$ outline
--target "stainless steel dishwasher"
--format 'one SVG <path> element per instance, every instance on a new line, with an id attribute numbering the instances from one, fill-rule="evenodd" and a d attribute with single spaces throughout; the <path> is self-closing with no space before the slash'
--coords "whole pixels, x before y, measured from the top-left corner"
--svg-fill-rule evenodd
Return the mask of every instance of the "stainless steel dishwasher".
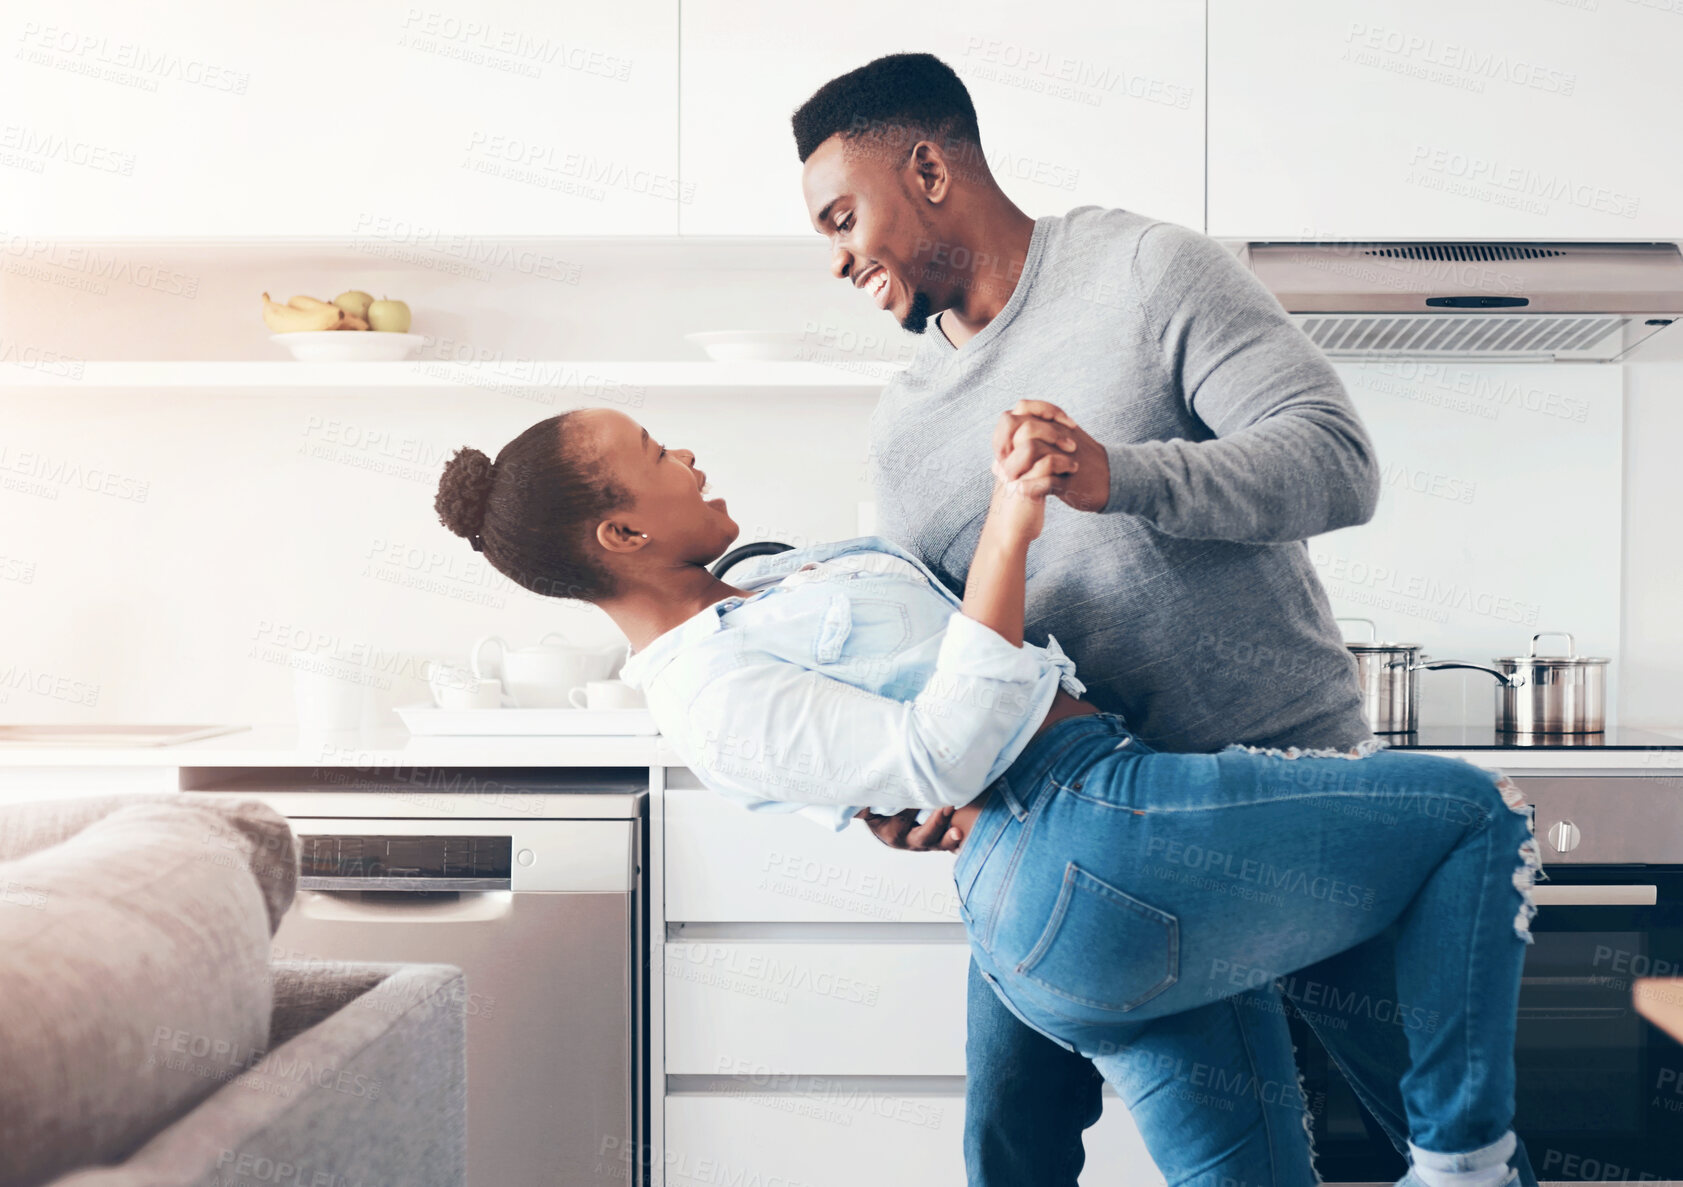
<path id="1" fill-rule="evenodd" d="M 283 790 L 279 771 L 245 791 L 223 786 L 184 789 L 260 797 L 288 816 L 301 844 L 301 888 L 273 943 L 276 960 L 442 962 L 465 970 L 464 1014 L 467 1040 L 468 1182 L 474 1187 L 633 1186 L 642 1182 L 641 1152 L 646 1149 L 646 916 L 641 891 L 645 855 L 646 777 L 552 783 L 527 772 L 502 772 L 475 783 L 471 795 L 387 789 L 361 774 L 355 790 Z"/>

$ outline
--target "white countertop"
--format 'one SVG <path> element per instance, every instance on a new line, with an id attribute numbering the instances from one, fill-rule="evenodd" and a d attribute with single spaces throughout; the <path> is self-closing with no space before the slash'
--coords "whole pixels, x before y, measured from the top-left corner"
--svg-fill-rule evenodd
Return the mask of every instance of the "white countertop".
<path id="1" fill-rule="evenodd" d="M 374 731 L 305 735 L 290 725 L 257 726 L 212 738 L 166 746 L 85 746 L 0 743 L 0 767 L 274 767 L 281 768 L 504 767 L 640 767 L 684 765 L 666 741 L 659 736 L 419 737 L 396 725 Z M 1623 773 L 1673 777 L 1683 791 L 1683 750 L 1608 750 L 1569 748 L 1541 748 L 1533 750 L 1457 750 L 1421 751 L 1459 757 L 1517 775 Z M 1662 731 L 1683 741 L 1683 731 Z"/>
<path id="2" fill-rule="evenodd" d="M 233 733 L 171 745 L 102 746 L 0 743 L 0 767 L 325 767 L 348 768 L 437 767 L 640 767 L 682 765 L 661 738 L 653 735 L 522 737 L 415 736 L 399 725 L 373 731 L 302 734 L 291 725 L 254 726 Z"/>

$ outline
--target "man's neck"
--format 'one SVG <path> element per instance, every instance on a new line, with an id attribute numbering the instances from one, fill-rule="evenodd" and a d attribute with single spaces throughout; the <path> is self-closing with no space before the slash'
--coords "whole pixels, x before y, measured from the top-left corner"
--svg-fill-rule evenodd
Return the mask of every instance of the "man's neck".
<path id="1" fill-rule="evenodd" d="M 955 348 L 959 348 L 994 319 L 1009 302 L 1020 280 L 1033 235 L 1035 220 L 1007 201 L 999 211 L 982 222 L 972 242 L 966 244 L 972 264 L 956 295 L 956 300 L 935 317 L 936 327 Z"/>

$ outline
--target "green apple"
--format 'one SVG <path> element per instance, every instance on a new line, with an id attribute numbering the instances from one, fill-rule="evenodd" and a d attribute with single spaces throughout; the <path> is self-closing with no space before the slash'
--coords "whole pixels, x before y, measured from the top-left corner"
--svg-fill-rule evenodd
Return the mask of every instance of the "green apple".
<path id="1" fill-rule="evenodd" d="M 366 319 L 368 310 L 374 299 L 371 294 L 357 290 L 350 290 L 339 295 L 333 300 L 333 304 L 345 311 L 348 315 Z"/>
<path id="2" fill-rule="evenodd" d="M 381 299 L 372 302 L 368 307 L 366 318 L 372 330 L 399 333 L 407 333 L 411 325 L 411 312 L 406 303 L 397 300 Z"/>

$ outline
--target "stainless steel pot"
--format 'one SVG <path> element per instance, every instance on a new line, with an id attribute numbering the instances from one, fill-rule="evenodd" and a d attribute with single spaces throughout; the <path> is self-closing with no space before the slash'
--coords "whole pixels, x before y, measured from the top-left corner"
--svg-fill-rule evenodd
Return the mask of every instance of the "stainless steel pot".
<path id="1" fill-rule="evenodd" d="M 1373 732 L 1377 734 L 1407 734 L 1417 732 L 1419 696 L 1415 673 L 1424 670 L 1467 669 L 1482 671 L 1496 677 L 1501 685 L 1507 685 L 1508 677 L 1496 669 L 1462 661 L 1426 661 L 1421 645 L 1378 642 L 1375 622 L 1365 618 L 1337 618 L 1338 622 L 1365 623 L 1371 636 L 1368 642 L 1345 642 L 1356 661 L 1364 713 Z"/>
<path id="2" fill-rule="evenodd" d="M 1495 658 L 1505 677 L 1496 694 L 1496 727 L 1499 732 L 1517 734 L 1594 734 L 1605 729 L 1605 686 L 1608 658 L 1578 656 L 1573 635 L 1562 631 L 1546 631 L 1532 635 L 1528 655 Z M 1538 639 L 1552 635 L 1566 638 L 1567 654 L 1539 656 L 1536 652 Z"/>

